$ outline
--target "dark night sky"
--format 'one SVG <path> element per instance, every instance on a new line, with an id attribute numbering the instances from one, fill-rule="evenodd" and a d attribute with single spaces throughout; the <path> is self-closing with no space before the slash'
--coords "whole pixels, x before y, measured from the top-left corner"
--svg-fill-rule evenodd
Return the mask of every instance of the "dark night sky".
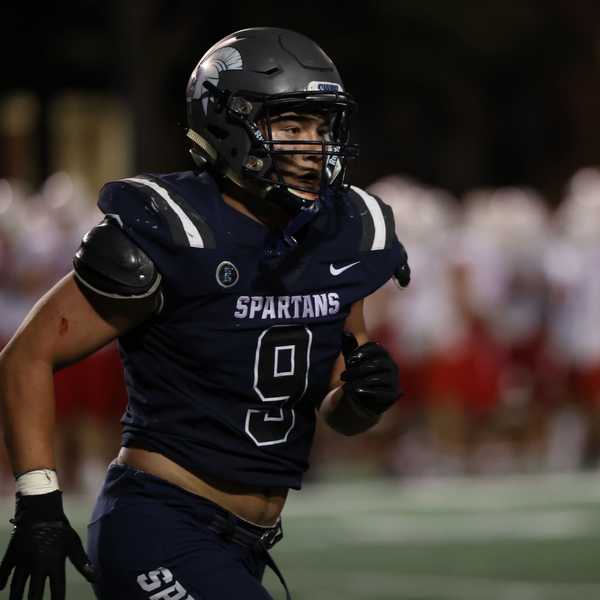
<path id="1" fill-rule="evenodd" d="M 348 89 L 359 100 L 361 157 L 353 172 L 358 185 L 392 172 L 405 173 L 459 193 L 479 185 L 529 184 L 555 199 L 566 179 L 580 166 L 600 163 L 600 27 L 600 3 L 582 0 L 519 1 L 369 1 L 358 4 L 314 2 L 230 2 L 174 0 L 81 1 L 37 4 L 26 13 L 16 3 L 3 10 L 1 94 L 23 88 L 38 93 L 44 106 L 57 91 L 75 88 L 113 92 L 126 98 L 133 110 L 137 170 L 175 170 L 189 168 L 181 127 L 184 122 L 184 91 L 189 73 L 205 50 L 224 35 L 247 26 L 272 25 L 294 29 L 314 38 L 335 61 Z"/>

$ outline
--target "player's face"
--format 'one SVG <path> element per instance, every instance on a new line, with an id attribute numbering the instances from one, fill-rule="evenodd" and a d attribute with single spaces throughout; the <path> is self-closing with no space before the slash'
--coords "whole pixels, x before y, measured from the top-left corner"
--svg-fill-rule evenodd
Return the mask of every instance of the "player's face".
<path id="1" fill-rule="evenodd" d="M 329 135 L 329 126 L 325 115 L 305 113 L 285 112 L 271 118 L 271 132 L 273 140 L 288 143 L 275 145 L 276 150 L 300 150 L 307 149 L 306 145 L 294 144 L 294 141 L 299 140 L 319 142 L 326 141 Z M 298 195 L 310 199 L 316 199 L 320 186 L 322 159 L 322 154 L 291 154 L 278 156 L 276 160 L 277 169 L 284 179 L 286 183 L 314 190 L 315 193 L 296 191 Z M 310 150 L 320 152 L 320 146 L 309 146 Z"/>

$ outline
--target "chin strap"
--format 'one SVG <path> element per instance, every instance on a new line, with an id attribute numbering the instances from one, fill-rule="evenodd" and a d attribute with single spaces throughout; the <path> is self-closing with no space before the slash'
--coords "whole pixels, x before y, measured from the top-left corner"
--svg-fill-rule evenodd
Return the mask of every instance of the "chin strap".
<path id="1" fill-rule="evenodd" d="M 286 226 L 279 230 L 272 232 L 267 238 L 264 255 L 268 258 L 280 257 L 292 250 L 298 245 L 296 233 L 316 218 L 319 213 L 326 207 L 330 206 L 333 201 L 334 191 L 323 187 L 315 200 L 306 199 L 300 196 L 292 190 L 282 185 L 272 185 L 262 189 L 253 182 L 246 182 L 229 171 L 224 176 L 225 185 L 234 185 L 252 196 L 259 197 L 265 202 L 286 209 L 292 216 Z"/>
<path id="2" fill-rule="evenodd" d="M 297 246 L 298 242 L 295 236 L 300 229 L 315 219 L 321 208 L 321 200 L 313 200 L 310 205 L 300 210 L 288 223 L 283 229 L 272 233 L 268 238 L 264 253 L 268 257 L 277 257 L 285 254 Z"/>
<path id="3" fill-rule="evenodd" d="M 313 200 L 304 199 L 297 196 L 286 189 L 279 191 L 286 195 L 293 195 L 296 200 L 302 200 L 302 203 L 295 203 L 295 207 L 297 212 L 283 229 L 272 233 L 267 240 L 265 251 L 266 257 L 276 257 L 281 256 L 294 249 L 298 244 L 296 237 L 297 232 L 315 219 L 319 213 L 330 206 L 333 201 L 333 192 L 329 191 L 323 192 L 317 199 Z M 280 204 L 282 203 L 282 197 L 269 199 Z"/>

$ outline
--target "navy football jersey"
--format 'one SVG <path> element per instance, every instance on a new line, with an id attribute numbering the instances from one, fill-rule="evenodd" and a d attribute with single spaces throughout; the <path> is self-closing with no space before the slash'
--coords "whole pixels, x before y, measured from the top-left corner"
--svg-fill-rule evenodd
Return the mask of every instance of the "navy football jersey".
<path id="1" fill-rule="evenodd" d="M 318 213 L 300 244 L 284 256 L 268 256 L 269 229 L 225 204 L 214 180 L 207 174 L 184 172 L 165 175 L 143 175 L 106 184 L 100 193 L 99 206 L 104 213 L 115 215 L 127 235 L 152 259 L 162 277 L 163 307 L 157 315 L 119 339 L 128 393 L 128 406 L 123 418 L 123 445 L 160 452 L 197 475 L 262 487 L 300 487 L 313 438 L 317 406 L 327 393 L 333 365 L 341 350 L 342 327 L 353 303 L 368 295 L 385 283 L 399 267 L 403 254 L 395 233 L 391 209 L 378 199 L 357 188 L 351 188 Z"/>

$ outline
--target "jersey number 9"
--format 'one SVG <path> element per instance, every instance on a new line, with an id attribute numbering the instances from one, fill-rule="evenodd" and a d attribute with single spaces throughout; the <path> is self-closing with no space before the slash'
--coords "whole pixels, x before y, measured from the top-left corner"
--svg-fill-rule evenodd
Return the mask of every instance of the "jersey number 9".
<path id="1" fill-rule="evenodd" d="M 262 402 L 271 404 L 267 409 L 248 409 L 246 414 L 245 431 L 258 446 L 264 446 L 285 443 L 295 424 L 295 413 L 292 407 L 300 401 L 307 389 L 312 338 L 312 333 L 307 327 L 299 325 L 277 325 L 264 330 L 258 338 L 255 356 L 254 371 L 254 390 Z"/>

